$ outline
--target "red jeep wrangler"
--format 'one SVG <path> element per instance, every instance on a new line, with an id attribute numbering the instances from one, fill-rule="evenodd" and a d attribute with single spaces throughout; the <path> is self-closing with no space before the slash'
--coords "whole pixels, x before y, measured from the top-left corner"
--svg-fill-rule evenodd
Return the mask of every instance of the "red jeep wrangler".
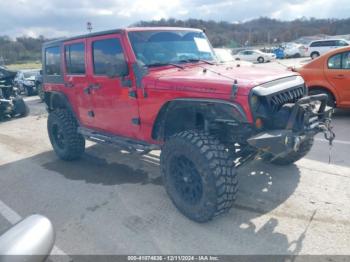
<path id="1" fill-rule="evenodd" d="M 186 216 L 198 222 L 204 222 L 230 209 L 237 193 L 237 167 L 242 164 L 259 156 L 273 164 L 282 165 L 290 164 L 305 156 L 312 146 L 314 135 L 320 132 L 330 133 L 330 119 L 332 110 L 326 106 L 327 95 L 306 96 L 307 90 L 302 78 L 296 72 L 266 70 L 238 64 L 218 64 L 211 46 L 202 30 L 182 28 L 129 28 L 85 35 L 46 43 L 43 48 L 43 77 L 46 103 L 49 111 L 48 132 L 53 148 L 60 158 L 68 161 L 78 159 L 84 152 L 86 139 L 101 143 L 112 144 L 140 154 L 146 154 L 152 150 L 161 149 L 161 171 L 166 189 L 175 206 Z"/>

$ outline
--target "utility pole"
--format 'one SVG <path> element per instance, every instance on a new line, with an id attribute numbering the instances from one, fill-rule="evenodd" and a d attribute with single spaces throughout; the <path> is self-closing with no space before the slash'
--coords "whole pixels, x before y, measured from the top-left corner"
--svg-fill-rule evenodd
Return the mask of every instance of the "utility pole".
<path id="1" fill-rule="evenodd" d="M 90 34 L 92 32 L 93 26 L 92 28 L 92 23 L 91 22 L 87 22 L 87 29 L 89 32 Z"/>

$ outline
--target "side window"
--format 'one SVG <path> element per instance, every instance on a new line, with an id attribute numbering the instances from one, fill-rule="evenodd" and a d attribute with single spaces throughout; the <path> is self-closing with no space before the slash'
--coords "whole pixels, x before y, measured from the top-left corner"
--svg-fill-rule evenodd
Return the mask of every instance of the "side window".
<path id="1" fill-rule="evenodd" d="M 81 75 L 85 74 L 85 48 L 84 43 L 75 43 L 77 44 L 66 45 L 65 48 L 65 62 L 67 74 L 70 74 Z"/>
<path id="2" fill-rule="evenodd" d="M 319 47 L 320 46 L 320 42 L 315 42 L 311 43 L 310 47 Z"/>
<path id="3" fill-rule="evenodd" d="M 335 55 L 330 58 L 329 57 L 328 64 L 328 68 L 331 69 L 341 69 L 342 59 L 342 54 L 337 54 Z"/>
<path id="4" fill-rule="evenodd" d="M 342 58 L 342 69 L 350 69 L 350 52 L 346 52 L 348 53 L 343 53 Z"/>
<path id="5" fill-rule="evenodd" d="M 93 66 L 95 75 L 108 75 L 110 68 L 119 64 L 125 63 L 125 60 L 122 47 L 119 39 L 108 39 L 104 40 L 100 40 L 93 42 L 92 46 L 93 54 Z"/>
<path id="6" fill-rule="evenodd" d="M 327 43 L 329 44 L 326 46 L 333 46 L 331 47 L 337 46 L 337 41 L 328 41 Z"/>
<path id="7" fill-rule="evenodd" d="M 46 48 L 45 53 L 45 73 L 48 75 L 58 76 L 61 75 L 61 60 L 60 47 L 58 46 L 56 47 L 52 47 Z"/>

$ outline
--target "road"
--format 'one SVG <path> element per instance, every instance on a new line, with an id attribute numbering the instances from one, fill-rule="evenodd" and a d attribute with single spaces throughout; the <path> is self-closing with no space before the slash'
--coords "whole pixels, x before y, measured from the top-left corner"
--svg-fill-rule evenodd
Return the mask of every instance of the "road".
<path id="1" fill-rule="evenodd" d="M 314 147 L 306 158 L 289 167 L 275 167 L 258 160 L 239 170 L 240 190 L 234 208 L 226 215 L 204 224 L 197 224 L 182 216 L 171 203 L 162 185 L 159 169 L 159 152 L 152 152 L 144 157 L 127 154 L 116 149 L 90 143 L 83 158 L 76 162 L 65 162 L 58 160 L 53 152 L 47 136 L 46 127 L 47 115 L 43 105 L 36 97 L 26 99 L 31 109 L 31 116 L 0 123 L 0 232 L 13 223 L 8 215 L 9 210 L 23 218 L 33 213 L 40 213 L 51 219 L 57 231 L 56 248 L 67 254 L 220 254 L 350 254 L 350 248 L 350 160 L 350 136 L 349 131 L 350 111 L 336 111 L 334 126 L 337 136 L 332 152 L 332 162 L 328 165 L 328 145 L 320 136 L 316 139 Z"/>

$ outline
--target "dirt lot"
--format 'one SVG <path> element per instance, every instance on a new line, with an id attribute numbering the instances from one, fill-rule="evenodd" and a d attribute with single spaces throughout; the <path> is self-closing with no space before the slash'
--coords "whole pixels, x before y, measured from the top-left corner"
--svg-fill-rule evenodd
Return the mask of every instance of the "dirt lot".
<path id="1" fill-rule="evenodd" d="M 171 203 L 162 186 L 159 169 L 159 152 L 152 152 L 146 156 L 140 157 L 121 152 L 116 149 L 90 144 L 83 159 L 77 162 L 61 162 L 53 153 L 46 133 L 46 122 L 47 116 L 44 106 L 37 97 L 27 99 L 31 109 L 31 116 L 0 123 L 0 232 L 21 218 L 33 213 L 39 213 L 47 216 L 52 220 L 57 231 L 56 254 L 255 254 L 350 254 L 350 160 L 350 137 L 348 133 L 350 121 L 350 112 L 338 110 L 335 120 L 336 131 L 338 135 L 333 151 L 332 165 L 328 164 L 328 147 L 322 137 L 318 137 L 313 151 L 304 159 L 289 167 L 284 168 L 269 166 L 258 160 L 239 170 L 240 189 L 235 206 L 228 214 L 208 223 L 200 224 L 192 222 L 180 214 Z M 278 66 L 273 63 L 267 66 Z"/>

